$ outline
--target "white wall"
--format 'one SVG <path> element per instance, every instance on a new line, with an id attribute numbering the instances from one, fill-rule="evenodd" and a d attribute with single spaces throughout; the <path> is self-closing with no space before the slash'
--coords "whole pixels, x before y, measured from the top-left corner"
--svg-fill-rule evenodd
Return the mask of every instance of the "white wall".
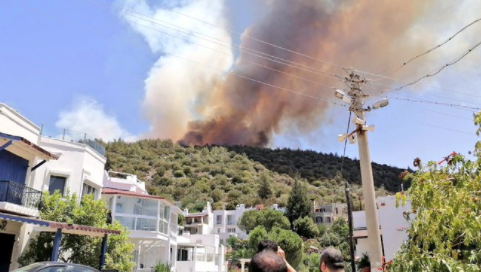
<path id="1" fill-rule="evenodd" d="M 400 205 L 397 209 L 396 206 L 396 201 L 394 196 L 390 196 L 386 197 L 377 197 L 378 210 L 378 214 L 381 227 L 381 231 L 383 239 L 384 251 L 386 260 L 391 260 L 404 241 L 408 239 L 407 229 L 411 226 L 410 225 L 403 216 L 403 212 L 411 210 L 411 203 L 407 201 L 405 206 Z"/>
<path id="2" fill-rule="evenodd" d="M 13 109 L 4 104 L 0 103 L 0 132 L 16 136 L 22 137 L 33 143 L 37 143 L 38 138 L 40 133 L 40 127 L 36 126 L 36 125 Z"/>
<path id="3" fill-rule="evenodd" d="M 379 223 L 381 227 L 381 232 L 385 258 L 388 261 L 392 259 L 404 241 L 408 239 L 407 229 L 411 226 L 410 225 L 403 216 L 403 212 L 411 210 L 411 203 L 408 201 L 405 206 L 400 205 L 397 209 L 395 196 L 387 196 L 385 197 L 378 197 L 376 200 L 378 208 L 378 213 Z M 353 221 L 354 229 L 365 228 L 366 226 L 365 211 L 359 211 L 357 212 L 353 212 Z M 358 244 L 356 247 L 356 254 L 360 256 L 364 252 L 368 251 L 367 239 L 358 239 Z"/>
<path id="4" fill-rule="evenodd" d="M 97 189 L 96 199 L 100 199 L 100 194 L 103 182 L 104 168 L 106 161 L 105 157 L 100 155 L 84 144 L 73 143 L 66 141 L 41 137 L 39 141 L 39 146 L 53 153 L 60 153 L 61 155 L 59 159 L 55 161 L 50 161 L 35 171 L 35 181 L 34 188 L 39 188 L 43 191 L 48 190 L 51 175 L 58 176 L 62 176 L 67 178 L 65 188 L 69 190 L 71 194 L 76 194 L 80 197 L 82 193 L 83 182 Z"/>

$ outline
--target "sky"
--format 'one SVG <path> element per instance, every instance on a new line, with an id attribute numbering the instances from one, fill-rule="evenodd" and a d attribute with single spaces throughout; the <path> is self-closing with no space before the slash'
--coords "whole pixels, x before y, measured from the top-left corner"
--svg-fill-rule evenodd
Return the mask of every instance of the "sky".
<path id="1" fill-rule="evenodd" d="M 17 110 L 36 124 L 54 128 L 66 128 L 109 140 L 120 138 L 131 140 L 157 137 L 161 138 L 182 136 L 189 121 L 206 118 L 216 109 L 210 104 L 198 110 L 212 94 L 211 81 L 222 81 L 227 78 L 227 74 L 243 61 L 235 49 L 225 56 L 209 51 L 201 50 L 191 41 L 176 41 L 152 29 L 160 26 L 154 24 L 140 25 L 138 18 L 126 16 L 125 10 L 134 10 L 139 14 L 161 19 L 227 41 L 232 46 L 246 40 L 236 33 L 244 33 L 264 21 L 271 1 L 241 0 L 123 1 L 83 0 L 2 0 L 0 4 L 0 101 Z M 474 109 L 430 104 L 426 101 L 445 103 L 477 108 L 481 106 L 481 74 L 478 66 L 481 59 L 481 48 L 477 48 L 454 66 L 448 67 L 437 76 L 391 95 L 396 98 L 406 98 L 425 101 L 421 103 L 391 99 L 388 107 L 366 113 L 367 124 L 374 124 L 376 128 L 369 136 L 371 159 L 376 162 L 401 167 L 411 166 L 414 158 L 419 157 L 424 161 L 437 161 L 454 151 L 467 155 L 478 139 L 472 119 Z M 320 118 L 306 129 L 304 116 L 284 118 L 276 125 L 269 146 L 306 149 L 342 155 L 344 144 L 337 141 L 337 135 L 345 132 L 349 113 L 346 108 L 334 106 L 332 102 L 343 103 L 329 94 L 329 106 L 319 112 Z M 481 4 L 474 1 L 461 1 L 446 20 L 440 20 L 434 11 L 425 13 L 414 20 L 405 37 L 418 54 L 441 42 L 472 21 L 480 14 Z M 395 76 L 398 81 L 376 81 L 366 86 L 366 92 L 393 89 L 433 70 L 437 67 L 452 60 L 478 42 L 481 27 L 480 23 L 471 27 L 429 56 L 414 63 L 414 68 Z M 397 61 L 397 56 L 380 53 L 373 62 L 387 65 L 382 69 L 370 72 L 380 73 Z M 186 66 L 183 60 L 168 55 L 174 53 L 217 68 L 215 72 L 203 67 Z M 354 65 L 360 70 L 371 65 L 367 63 L 351 63 L 345 59 L 332 59 L 332 55 L 320 55 L 327 62 Z M 181 16 L 168 10 L 184 12 L 194 17 L 236 31 L 234 33 Z M 346 155 L 352 158 L 358 158 L 357 145 L 347 144 Z M 349 37 L 339 37 L 339 47 L 344 49 Z M 279 92 L 288 97 L 282 89 L 271 89 L 273 97 Z M 405 41 L 400 39 L 392 42 L 402 47 Z M 346 86 L 340 82 L 335 87 L 346 90 Z M 344 73 L 330 66 L 329 71 Z M 388 87 L 374 85 L 381 82 Z M 291 99 L 299 99 L 294 92 Z M 269 111 L 269 103 L 262 110 Z M 364 39 L 379 39 L 373 36 Z M 301 52 L 308 55 L 316 52 Z M 378 77 L 363 73 L 367 77 Z"/>

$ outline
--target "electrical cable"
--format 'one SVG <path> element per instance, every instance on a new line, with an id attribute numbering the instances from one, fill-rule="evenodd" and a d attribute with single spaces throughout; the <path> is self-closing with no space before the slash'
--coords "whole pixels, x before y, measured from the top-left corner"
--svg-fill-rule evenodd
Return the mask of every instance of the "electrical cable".
<path id="1" fill-rule="evenodd" d="M 342 173 L 343 169 L 344 161 L 346 152 L 347 142 L 348 141 L 347 136 L 344 142 L 344 144 L 343 155 L 341 160 L 341 164 L 340 171 L 342 177 L 343 175 Z M 349 115 L 347 125 L 346 134 L 349 134 L 350 123 L 352 112 L 353 111 L 349 111 Z"/>
<path id="2" fill-rule="evenodd" d="M 481 21 L 481 18 L 478 19 L 465 26 L 458 31 L 453 35 L 443 42 L 429 49 L 423 53 L 420 54 L 413 57 L 396 68 L 395 68 L 394 72 L 391 73 L 391 75 L 395 73 L 404 67 L 408 64 L 416 59 L 428 54 L 437 49 L 441 47 L 445 44 L 452 40 L 454 38 L 459 34 L 471 26 Z M 390 70 L 394 70 L 392 69 L 386 69 L 385 72 Z"/>
<path id="3" fill-rule="evenodd" d="M 456 64 L 458 62 L 475 49 L 480 45 L 481 45 L 481 41 L 476 44 L 466 52 L 454 60 L 448 63 L 447 63 L 434 71 L 435 72 L 430 73 L 425 76 L 419 78 L 409 83 L 399 87 L 394 90 L 394 91 L 398 91 L 404 88 L 415 84 L 425 78 L 431 77 L 436 75 L 449 66 Z"/>
<path id="4" fill-rule="evenodd" d="M 411 102 L 422 103 L 438 105 L 447 106 L 456 108 L 460 108 L 474 110 L 478 111 L 481 110 L 481 108 L 477 107 L 473 107 L 455 104 L 449 103 L 439 102 L 435 101 L 423 100 L 407 98 L 397 97 L 388 96 L 388 98 L 398 100 L 408 101 Z"/>
<path id="5" fill-rule="evenodd" d="M 103 4 L 94 0 L 88 0 L 94 4 L 102 6 L 109 9 L 115 8 L 121 10 L 125 14 L 152 23 L 177 31 L 182 33 L 200 38 L 196 36 L 191 33 L 197 33 L 208 38 L 220 41 L 225 43 L 221 46 L 225 46 L 229 47 L 234 46 L 239 52 L 243 52 L 272 61 L 286 65 L 285 61 L 294 65 L 289 65 L 289 66 L 319 75 L 319 73 L 313 72 L 311 70 L 319 71 L 326 75 L 322 75 L 332 78 L 334 74 L 330 74 L 322 70 L 314 68 L 295 62 L 284 59 L 255 50 L 237 45 L 233 45 L 228 42 L 215 38 L 209 36 L 199 32 L 194 31 L 162 20 L 141 14 L 133 10 L 109 5 Z M 344 67 L 339 65 L 323 61 L 298 52 L 294 51 L 251 37 L 247 37 L 290 52 L 292 53 L 296 53 L 309 58 L 344 69 Z M 258 66 L 262 67 L 282 73 L 316 84 L 327 87 L 327 86 L 317 82 L 297 76 L 278 70 L 250 61 L 248 61 Z M 237 32 L 221 27 L 215 25 L 205 21 L 188 16 L 176 11 L 169 10 L 169 11 L 201 22 L 233 33 L 241 35 L 242 33 Z M 161 22 L 179 28 L 188 30 L 190 32 L 185 32 L 156 23 L 155 21 Z M 448 41 L 465 29 L 479 21 L 481 18 L 468 25 L 451 37 Z M 257 55 L 255 53 L 274 58 L 281 61 L 277 61 Z M 373 75 L 377 75 L 372 73 L 359 70 L 355 70 L 355 71 Z M 130 20 L 127 21 L 138 24 L 137 22 Z M 210 42 L 216 43 L 204 38 L 201 38 Z M 306 69 L 302 69 L 296 66 L 298 65 Z M 162 33 L 169 35 L 170 34 L 156 30 Z M 153 21 L 145 19 L 150 17 Z M 468 103 L 473 103 L 471 102 L 462 101 Z M 149 28 L 148 26 L 142 25 L 143 26 Z M 210 48 L 209 49 L 216 51 L 218 51 Z M 134 14 L 140 15 L 138 17 Z M 390 78 L 396 80 L 400 79 Z"/>
<path id="6" fill-rule="evenodd" d="M 275 61 L 269 58 L 276 59 L 278 63 L 284 64 L 288 63 L 292 64 L 291 67 L 301 69 L 298 66 L 314 71 L 317 71 L 326 75 L 332 78 L 333 74 L 324 71 L 320 69 L 310 67 L 306 65 L 296 62 L 265 53 L 260 51 L 237 45 L 227 41 L 209 36 L 205 34 L 183 27 L 155 18 L 138 13 L 130 9 L 118 8 L 120 7 L 113 7 L 119 10 L 122 10 L 121 13 L 135 18 L 173 30 L 187 35 L 196 37 L 209 42 L 226 47 L 230 48 L 234 47 L 237 51 L 242 52 L 269 60 Z M 113 9 L 108 5 L 102 4 L 94 0 L 87 0 L 97 5 L 99 5 L 109 9 Z M 141 25 L 134 21 L 125 19 L 132 23 Z M 216 40 L 224 44 L 221 44 L 211 40 Z M 187 30 L 187 32 L 177 29 L 178 28 Z M 142 25 L 143 26 L 152 29 L 154 29 L 148 26 Z M 175 27 L 175 28 L 167 26 L 165 25 L 170 25 Z M 197 34 L 205 37 L 195 36 Z"/>
<path id="7" fill-rule="evenodd" d="M 227 74 L 231 74 L 237 77 L 252 81 L 258 83 L 277 89 L 297 94 L 298 95 L 306 97 L 320 101 L 331 103 L 338 106 L 345 107 L 347 106 L 345 105 L 334 102 L 331 102 L 325 99 L 304 93 L 295 91 L 287 88 L 281 87 L 268 83 L 248 77 L 231 71 L 226 71 L 222 69 L 217 68 L 201 63 L 182 57 L 176 55 L 168 52 L 162 52 L 163 54 L 172 56 L 185 61 L 189 62 L 206 67 L 210 69 L 217 70 L 223 72 Z M 98 29 L 94 29 L 68 20 L 57 18 L 63 21 L 74 24 L 80 27 L 99 33 L 105 34 L 105 31 L 99 31 Z"/>
<path id="8" fill-rule="evenodd" d="M 228 73 L 241 78 L 252 81 L 272 87 L 278 89 L 294 93 L 303 96 L 321 101 L 328 102 L 328 100 L 318 97 L 303 93 L 294 91 L 286 88 L 281 87 L 254 79 L 232 72 L 217 68 L 211 67 L 207 65 L 200 63 L 181 57 L 175 55 L 170 53 L 165 52 L 165 54 L 191 62 L 212 69 L 218 70 L 223 72 Z M 435 125 L 414 121 L 409 121 L 411 122 L 418 123 L 424 125 L 447 130 L 459 133 L 475 136 L 475 134 L 453 129 L 443 127 Z M 103 36 L 106 32 L 102 31 L 82 25 L 72 21 L 57 17 L 57 18 L 68 23 L 71 23 L 80 27 L 85 28 L 93 32 L 101 33 Z M 346 107 L 346 105 L 341 104 L 334 102 L 330 102 L 337 106 Z M 454 106 L 460 106 L 458 105 L 451 105 Z M 398 100 L 403 100 L 402 98 Z M 471 107 L 466 107 L 469 108 Z"/>

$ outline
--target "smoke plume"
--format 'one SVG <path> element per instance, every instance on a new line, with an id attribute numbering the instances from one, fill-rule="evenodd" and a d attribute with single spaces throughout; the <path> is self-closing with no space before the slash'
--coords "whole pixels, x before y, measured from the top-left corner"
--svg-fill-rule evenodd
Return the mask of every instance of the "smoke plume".
<path id="1" fill-rule="evenodd" d="M 456 13 L 460 6 L 455 4 L 441 5 L 436 1 L 352 1 L 273 0 L 264 2 L 265 14 L 244 32 L 241 38 L 241 47 L 255 50 L 309 67 L 303 70 L 295 67 L 257 57 L 245 52 L 237 53 L 228 32 L 169 12 L 165 7 L 154 10 L 141 0 L 129 6 L 143 13 L 230 42 L 231 49 L 189 37 L 189 39 L 230 54 L 224 55 L 189 42 L 183 42 L 131 24 L 135 29 L 143 34 L 154 52 L 162 51 L 170 53 L 232 73 L 225 73 L 191 63 L 163 54 L 152 69 L 146 83 L 145 112 L 152 125 L 149 136 L 178 140 L 182 143 L 195 145 L 214 144 L 237 144 L 257 146 L 267 146 L 274 135 L 290 129 L 308 132 L 320 127 L 325 120 L 325 114 L 335 99 L 329 86 L 342 87 L 342 83 L 328 74 L 345 74 L 339 67 L 315 59 L 323 60 L 347 67 L 355 67 L 365 71 L 382 72 L 387 68 L 392 68 L 435 44 L 450 33 L 438 27 L 449 25 L 450 14 Z M 190 0 L 171 9 L 200 18 L 216 25 L 229 28 L 223 1 Z M 424 60 L 433 66 L 415 64 L 397 74 L 401 78 L 412 78 L 442 64 L 442 58 L 427 56 Z M 311 98 L 262 84 L 257 81 L 277 86 L 317 98 Z M 255 37 L 269 43 L 292 50 L 288 51 L 248 38 Z M 461 52 L 468 47 L 448 47 L 449 52 Z M 310 58 L 292 52 L 306 53 Z M 479 4 L 471 12 L 479 11 Z M 267 66 L 280 72 L 261 67 Z M 393 84 L 382 80 L 383 84 Z"/>

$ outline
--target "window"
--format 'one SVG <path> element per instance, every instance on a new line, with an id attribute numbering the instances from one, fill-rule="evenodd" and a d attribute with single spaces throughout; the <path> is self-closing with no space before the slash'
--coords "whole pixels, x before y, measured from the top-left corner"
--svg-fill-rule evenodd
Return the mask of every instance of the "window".
<path id="1" fill-rule="evenodd" d="M 220 233 L 220 230 L 222 229 L 218 228 L 217 229 L 217 233 Z"/>
<path id="2" fill-rule="evenodd" d="M 116 207 L 115 211 L 118 213 L 123 213 L 123 203 L 116 203 Z"/>
<path id="3" fill-rule="evenodd" d="M 60 193 L 60 194 L 64 195 L 64 191 L 66 182 L 66 177 L 55 176 L 51 176 L 50 178 L 49 187 L 49 192 L 51 195 L 55 193 L 54 192 L 58 190 Z"/>
<path id="4" fill-rule="evenodd" d="M 232 225 L 236 224 L 234 222 L 233 216 L 231 215 L 227 215 L 227 223 L 228 225 Z"/>
<path id="5" fill-rule="evenodd" d="M 82 197 L 83 197 L 90 194 L 94 195 L 94 199 L 95 198 L 97 189 L 85 183 L 83 185 L 82 193 Z"/>
<path id="6" fill-rule="evenodd" d="M 192 234 L 197 234 L 198 232 L 197 228 L 192 228 L 190 232 Z"/>
<path id="7" fill-rule="evenodd" d="M 227 228 L 227 232 L 230 233 L 235 233 L 236 232 L 236 228 Z"/>
<path id="8" fill-rule="evenodd" d="M 327 223 L 331 223 L 331 218 L 330 217 L 326 217 L 326 221 Z"/>
<path id="9" fill-rule="evenodd" d="M 335 209 L 337 215 L 338 214 L 339 214 L 337 206 Z"/>
<path id="10" fill-rule="evenodd" d="M 222 215 L 217 215 L 216 218 L 216 224 L 219 224 L 217 225 L 222 224 Z"/>
<path id="11" fill-rule="evenodd" d="M 316 223 L 323 223 L 323 217 L 316 217 Z"/>

